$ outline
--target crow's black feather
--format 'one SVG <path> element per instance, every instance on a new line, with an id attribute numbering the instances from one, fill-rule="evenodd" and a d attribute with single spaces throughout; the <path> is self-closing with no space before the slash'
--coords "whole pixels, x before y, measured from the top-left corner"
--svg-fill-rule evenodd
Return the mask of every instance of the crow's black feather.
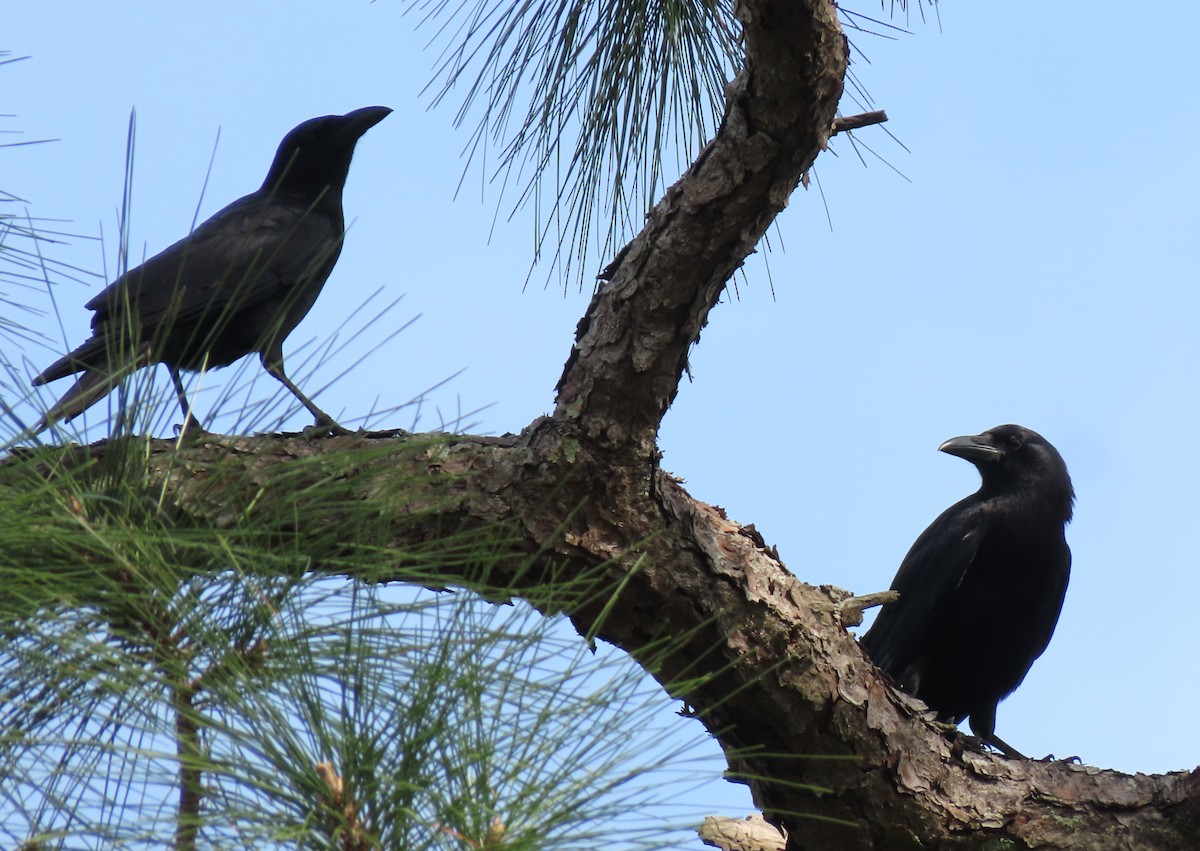
<path id="1" fill-rule="evenodd" d="M 1063 531 L 1073 512 L 1074 493 L 1067 469 L 1057 450 L 1038 434 L 1021 426 L 1003 425 L 977 436 L 950 439 L 939 449 L 974 462 L 982 477 L 980 490 L 946 510 L 918 538 L 902 562 L 891 587 L 900 593 L 899 599 L 884 606 L 861 642 L 876 665 L 890 674 L 900 688 L 926 702 L 944 720 L 957 723 L 968 717 L 974 734 L 1012 757 L 1021 755 L 994 734 L 997 703 L 1016 689 L 1048 644 L 1057 623 L 1069 579 L 1071 556 Z"/>
<path id="2" fill-rule="evenodd" d="M 321 430 L 345 432 L 285 375 L 281 343 L 311 309 L 340 254 L 344 233 L 342 194 L 356 143 L 363 134 L 392 111 L 378 106 L 307 120 L 284 136 L 262 187 L 222 209 L 187 236 L 114 281 L 85 305 L 94 312 L 91 338 L 33 378 L 34 386 L 81 372 L 75 384 L 45 414 L 35 431 L 77 415 L 104 396 L 126 375 L 143 366 L 160 362 L 168 366 L 187 425 L 191 415 L 178 371 L 224 366 L 249 353 L 258 353 L 266 370 L 280 381 L 312 412 Z"/>

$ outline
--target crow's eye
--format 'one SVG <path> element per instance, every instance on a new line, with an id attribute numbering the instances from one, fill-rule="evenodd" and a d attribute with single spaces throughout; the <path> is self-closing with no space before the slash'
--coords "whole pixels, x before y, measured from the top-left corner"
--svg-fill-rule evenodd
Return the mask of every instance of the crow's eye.
<path id="1" fill-rule="evenodd" d="M 1010 448 L 1014 451 L 1019 450 L 1022 446 L 1022 441 L 1020 436 L 1014 434 L 1009 437 L 1008 441 Z"/>

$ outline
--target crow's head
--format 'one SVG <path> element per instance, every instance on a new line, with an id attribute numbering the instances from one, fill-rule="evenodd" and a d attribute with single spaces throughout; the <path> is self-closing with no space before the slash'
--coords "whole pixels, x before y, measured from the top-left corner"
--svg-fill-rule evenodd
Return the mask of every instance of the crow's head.
<path id="1" fill-rule="evenodd" d="M 339 201 L 357 141 L 368 130 L 393 111 L 388 107 L 373 106 L 355 110 L 344 115 L 333 115 L 314 118 L 302 123 L 289 132 L 282 140 L 262 189 L 268 192 L 283 192 L 312 198 L 333 197 Z"/>
<path id="2" fill-rule="evenodd" d="M 946 441 L 939 447 L 940 451 L 971 461 L 978 469 L 983 480 L 979 495 L 986 497 L 997 494 L 1035 491 L 1046 506 L 1054 509 L 1064 522 L 1071 518 L 1074 496 L 1073 487 L 1064 461 L 1056 449 L 1038 433 L 1018 425 L 1000 425 L 979 435 L 956 437 Z"/>

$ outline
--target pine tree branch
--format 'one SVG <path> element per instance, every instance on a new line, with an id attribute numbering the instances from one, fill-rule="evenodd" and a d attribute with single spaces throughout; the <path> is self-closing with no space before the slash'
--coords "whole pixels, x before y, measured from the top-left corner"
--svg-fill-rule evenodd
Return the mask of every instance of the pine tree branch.
<path id="1" fill-rule="evenodd" d="M 681 178 L 649 214 L 644 229 L 601 274 L 604 280 L 578 329 L 576 342 L 558 385 L 556 416 L 577 421 L 587 437 L 646 460 L 655 457 L 658 423 L 676 395 L 688 354 L 730 278 L 755 247 L 828 141 L 847 64 L 847 48 L 832 3 L 747 0 L 734 10 L 745 25 L 747 65 L 727 88 L 726 112 L 718 133 Z"/>
<path id="2" fill-rule="evenodd" d="M 771 821 L 787 829 L 792 849 L 865 849 L 903 846 L 902 838 L 918 836 L 927 848 L 1038 847 L 1092 849 L 1192 849 L 1200 822 L 1200 771 L 1153 776 L 1129 775 L 1068 763 L 1011 760 L 971 750 L 961 735 L 949 735 L 918 702 L 894 690 L 862 653 L 838 616 L 846 592 L 804 584 L 791 575 L 754 531 L 729 520 L 721 510 L 692 499 L 673 477 L 659 469 L 647 477 L 584 441 L 573 423 L 543 417 L 518 436 L 495 438 L 457 437 L 436 445 L 410 438 L 354 436 L 313 442 L 298 436 L 213 438 L 179 453 L 172 441 L 154 441 L 148 456 L 152 484 L 167 482 L 182 524 L 233 529 L 249 515 L 254 528 L 289 519 L 270 534 L 280 552 L 304 552 L 310 569 L 355 577 L 340 530 L 361 526 L 353 517 L 362 505 L 390 507 L 369 544 L 380 551 L 409 552 L 454 530 L 503 530 L 506 552 L 488 581 L 513 593 L 539 585 L 550 570 L 562 582 L 608 570 L 616 599 L 586 600 L 566 610 L 582 633 L 602 623 L 595 634 L 642 659 L 671 635 L 673 653 L 655 656 L 653 674 L 703 721 L 726 748 L 732 777 L 746 781 Z M 372 567 L 370 581 L 406 580 L 404 564 L 396 564 L 394 576 Z M 344 484 L 334 500 L 324 486 L 336 479 Z"/>

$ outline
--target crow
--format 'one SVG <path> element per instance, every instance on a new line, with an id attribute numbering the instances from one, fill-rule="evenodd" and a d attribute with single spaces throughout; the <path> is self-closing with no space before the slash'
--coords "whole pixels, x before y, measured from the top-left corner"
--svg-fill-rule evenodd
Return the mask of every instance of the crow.
<path id="1" fill-rule="evenodd" d="M 192 414 L 179 372 L 225 366 L 254 351 L 268 373 L 280 381 L 316 417 L 314 429 L 326 433 L 348 433 L 299 389 L 285 374 L 282 343 L 312 307 L 340 255 L 344 234 L 342 194 L 356 143 L 363 134 L 393 111 L 386 107 L 374 106 L 304 121 L 283 137 L 262 187 L 221 209 L 187 236 L 120 277 L 84 305 L 93 312 L 91 338 L 33 378 L 34 387 L 73 374 L 82 373 L 73 386 L 46 412 L 32 432 L 37 433 L 59 420 L 74 417 L 105 396 L 127 375 L 144 366 L 160 363 L 167 365 L 184 418 L 184 429 L 204 430 Z"/>
<path id="2" fill-rule="evenodd" d="M 1047 646 L 1057 623 L 1068 584 L 1071 556 L 1063 531 L 1073 514 L 1074 492 L 1063 458 L 1047 440 L 1025 427 L 1002 425 L 976 436 L 955 437 L 943 443 L 938 450 L 973 462 L 982 477 L 981 489 L 947 509 L 920 535 L 903 560 L 891 586 L 901 596 L 885 606 L 860 642 L 876 665 L 889 674 L 901 689 L 925 702 L 944 721 L 959 723 L 967 717 L 976 736 L 1011 758 L 1025 758 L 994 734 L 997 704 L 1016 689 Z"/>

